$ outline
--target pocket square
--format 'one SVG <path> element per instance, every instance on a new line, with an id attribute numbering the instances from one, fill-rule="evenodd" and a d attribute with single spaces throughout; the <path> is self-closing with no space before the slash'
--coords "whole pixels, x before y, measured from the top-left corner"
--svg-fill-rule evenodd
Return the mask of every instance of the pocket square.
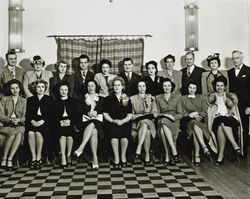
<path id="1" fill-rule="evenodd" d="M 241 77 L 246 77 L 246 75 L 242 75 Z"/>

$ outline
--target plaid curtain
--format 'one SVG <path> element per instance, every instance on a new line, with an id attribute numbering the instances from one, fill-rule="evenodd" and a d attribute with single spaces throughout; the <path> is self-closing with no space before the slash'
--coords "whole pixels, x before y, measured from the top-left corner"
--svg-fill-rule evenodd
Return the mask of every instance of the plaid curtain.
<path id="1" fill-rule="evenodd" d="M 68 39 L 56 38 L 57 46 L 57 60 L 62 60 L 66 61 L 71 64 L 69 71 L 69 73 L 73 73 L 75 71 L 75 67 L 79 64 L 77 59 L 81 54 L 85 54 L 89 56 L 90 60 L 90 64 L 95 72 L 99 72 L 98 68 L 98 64 L 101 59 L 109 59 L 112 63 L 112 67 L 109 73 L 118 74 L 121 70 L 121 62 L 125 57 L 129 57 L 133 59 L 134 65 L 134 71 L 140 73 L 143 62 L 144 48 L 144 40 L 140 38 L 141 39 L 97 39 L 89 40 L 81 38 L 79 39 Z"/>

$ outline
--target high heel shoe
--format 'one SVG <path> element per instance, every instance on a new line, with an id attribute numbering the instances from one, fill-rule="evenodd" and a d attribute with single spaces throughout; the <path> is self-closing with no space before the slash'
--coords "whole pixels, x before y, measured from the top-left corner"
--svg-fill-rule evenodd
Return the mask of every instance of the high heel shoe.
<path id="1" fill-rule="evenodd" d="M 1 167 L 4 168 L 7 166 L 7 160 L 5 159 L 4 158 L 1 162 Z"/>
<path id="2" fill-rule="evenodd" d="M 36 161 L 34 160 L 35 161 L 30 161 L 29 166 L 30 169 L 35 169 L 36 167 Z"/>
<path id="3" fill-rule="evenodd" d="M 224 159 L 223 159 L 219 161 L 217 159 L 215 163 L 216 166 L 220 166 L 224 163 Z"/>
<path id="4" fill-rule="evenodd" d="M 213 160 L 210 152 L 208 148 L 209 147 L 204 147 L 203 150 L 205 157 L 211 162 L 209 163 L 213 163 Z"/>
<path id="5" fill-rule="evenodd" d="M 11 171 L 13 170 L 13 165 L 12 160 L 7 160 L 6 170 Z"/>
<path id="6" fill-rule="evenodd" d="M 172 162 L 175 163 L 180 163 L 181 161 L 178 155 L 178 154 L 174 155 L 172 157 Z"/>
<path id="7" fill-rule="evenodd" d="M 92 163 L 92 169 L 94 170 L 98 170 L 99 169 L 99 165 L 97 164 Z"/>
<path id="8" fill-rule="evenodd" d="M 40 159 L 41 160 L 37 160 L 36 163 L 36 167 L 37 169 L 41 169 L 42 165 L 42 160 Z"/>
<path id="9" fill-rule="evenodd" d="M 121 162 L 121 166 L 123 167 L 127 167 L 127 161 L 125 162 Z"/>
<path id="10" fill-rule="evenodd" d="M 62 169 L 66 169 L 67 168 L 67 164 L 62 164 L 62 162 L 60 168 Z"/>
<path id="11" fill-rule="evenodd" d="M 74 150 L 74 155 L 78 158 L 81 156 L 82 152 L 81 150 L 81 152 L 75 151 Z"/>
<path id="12" fill-rule="evenodd" d="M 120 164 L 118 163 L 114 163 L 113 166 L 113 168 L 118 169 L 116 168 L 120 168 Z"/>
<path id="13" fill-rule="evenodd" d="M 193 164 L 197 167 L 200 166 L 201 160 L 200 161 L 200 156 L 194 156 Z"/>

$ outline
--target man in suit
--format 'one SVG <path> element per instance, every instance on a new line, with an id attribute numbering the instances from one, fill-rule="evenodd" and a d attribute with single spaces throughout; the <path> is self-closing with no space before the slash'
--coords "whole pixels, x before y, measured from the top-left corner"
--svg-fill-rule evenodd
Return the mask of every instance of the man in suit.
<path id="1" fill-rule="evenodd" d="M 0 88 L 5 94 L 5 86 L 7 82 L 13 79 L 16 79 L 20 81 L 21 83 L 23 80 L 23 78 L 25 71 L 24 69 L 18 66 L 17 65 L 17 56 L 15 52 L 9 51 L 11 52 L 6 53 L 6 55 L 7 65 L 3 67 L 3 68 L 0 73 Z"/>
<path id="2" fill-rule="evenodd" d="M 118 76 L 121 76 L 125 81 L 125 93 L 129 96 L 130 96 L 134 95 L 138 93 L 137 84 L 138 82 L 141 78 L 141 76 L 136 73 L 133 72 L 133 60 L 130 58 L 124 58 L 123 61 L 123 66 L 124 72 L 123 72 Z"/>
<path id="3" fill-rule="evenodd" d="M 79 59 L 79 64 L 77 68 L 76 69 L 74 77 L 75 86 L 74 87 L 73 97 L 77 99 L 84 99 L 84 97 L 87 92 L 87 88 L 85 84 L 87 81 L 95 79 L 94 78 L 94 73 L 90 71 L 89 70 L 89 57 L 86 55 L 82 54 L 81 56 L 80 54 L 78 61 Z"/>
<path id="4" fill-rule="evenodd" d="M 187 52 L 185 55 L 185 60 L 187 67 L 181 69 L 182 73 L 182 81 L 181 79 L 182 84 L 181 93 L 182 95 L 186 95 L 188 94 L 188 90 L 187 86 L 189 81 L 191 80 L 196 82 L 197 84 L 197 89 L 196 93 L 198 94 L 202 94 L 201 83 L 202 73 L 206 70 L 202 68 L 197 66 L 194 64 L 195 58 L 194 53 L 192 52 Z"/>
<path id="5" fill-rule="evenodd" d="M 242 52 L 238 51 L 233 51 L 232 54 L 232 61 L 234 65 L 234 67 L 229 70 L 228 69 L 229 88 L 229 92 L 232 92 L 236 94 L 238 98 L 238 105 L 240 116 L 242 121 L 243 129 L 243 148 L 244 158 L 247 158 L 247 149 L 248 141 L 249 127 L 249 123 L 250 105 L 250 68 L 243 63 L 243 56 Z"/>

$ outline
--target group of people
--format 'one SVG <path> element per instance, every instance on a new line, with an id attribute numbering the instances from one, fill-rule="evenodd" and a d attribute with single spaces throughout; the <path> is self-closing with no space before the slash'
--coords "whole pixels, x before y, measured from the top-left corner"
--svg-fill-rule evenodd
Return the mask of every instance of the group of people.
<path id="1" fill-rule="evenodd" d="M 179 161 L 179 156 L 176 144 L 179 132 L 186 133 L 193 144 L 192 162 L 197 166 L 201 163 L 201 153 L 213 162 L 211 154 L 216 154 L 215 165 L 222 165 L 225 152 L 226 141 L 229 141 L 232 151 L 237 157 L 247 158 L 247 142 L 249 131 L 248 115 L 250 114 L 250 68 L 243 64 L 243 54 L 239 51 L 232 51 L 232 57 L 234 67 L 227 71 L 219 70 L 221 63 L 218 53 L 208 56 L 207 61 L 211 70 L 207 71 L 194 64 L 195 58 L 193 51 L 185 54 L 186 67 L 179 71 L 174 69 L 175 57 L 170 54 L 164 58 L 165 68 L 159 75 L 157 62 L 151 60 L 145 64 L 147 75 L 143 76 L 133 72 L 133 60 L 129 58 L 123 58 L 123 72 L 117 75 L 109 73 L 112 63 L 104 58 L 99 64 L 101 72 L 95 74 L 89 70 L 89 57 L 81 54 L 78 59 L 79 63 L 73 75 L 66 73 L 70 65 L 62 60 L 57 63 L 55 73 L 45 70 L 45 61 L 38 55 L 34 56 L 31 64 L 34 70 L 25 72 L 22 68 L 17 66 L 17 55 L 13 52 L 8 52 L 6 56 L 7 64 L 0 73 L 0 88 L 3 94 L 0 103 L 0 139 L 4 139 L 1 166 L 11 170 L 13 166 L 12 159 L 20 145 L 27 138 L 31 156 L 29 163 L 31 169 L 41 168 L 44 154 L 61 155 L 61 167 L 65 168 L 72 165 L 72 154 L 78 158 L 83 155 L 88 142 L 92 153 L 92 169 L 99 169 L 98 151 L 107 150 L 110 142 L 113 158 L 113 166 L 117 168 L 127 166 L 127 155 L 134 155 L 134 160 L 139 159 L 143 160 L 146 166 L 150 164 L 150 151 L 153 139 L 158 138 L 162 144 L 164 151 L 160 151 L 165 166 Z"/>

